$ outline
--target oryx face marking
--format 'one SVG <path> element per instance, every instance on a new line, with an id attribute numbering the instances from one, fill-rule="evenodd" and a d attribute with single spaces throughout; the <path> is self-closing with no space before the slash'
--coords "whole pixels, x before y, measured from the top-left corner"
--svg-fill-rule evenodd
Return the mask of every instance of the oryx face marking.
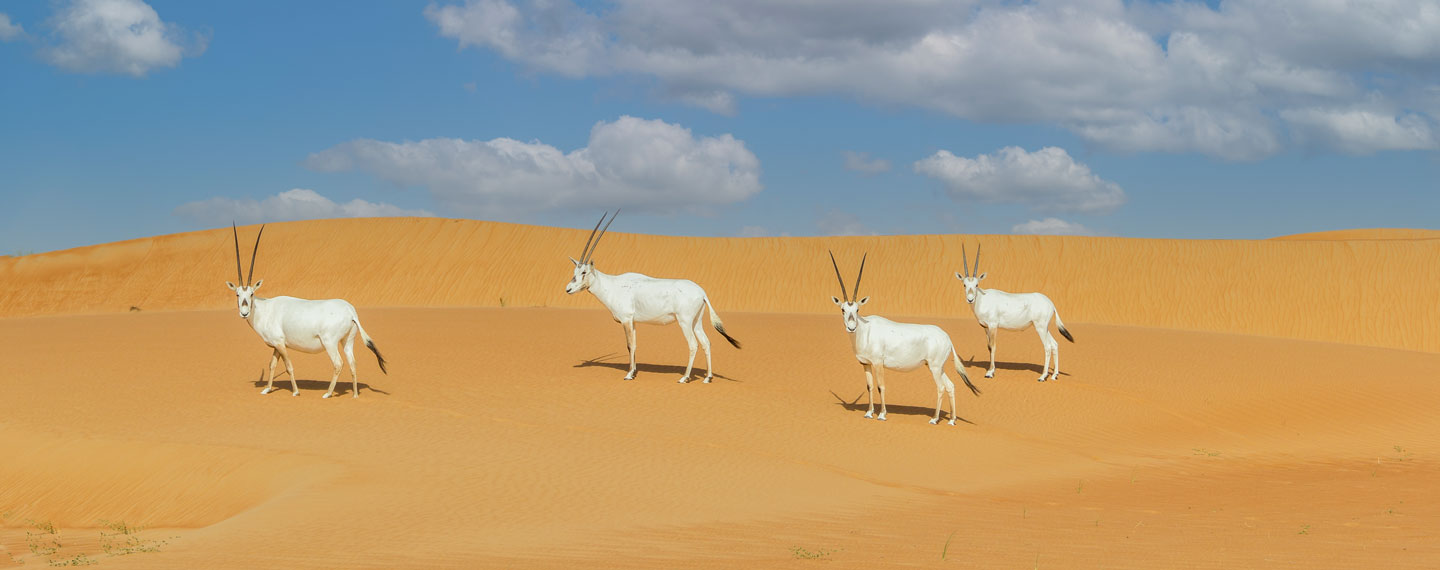
<path id="1" fill-rule="evenodd" d="M 571 280 L 567 285 L 565 290 L 567 294 L 574 294 L 586 290 L 590 287 L 593 268 L 592 264 L 585 262 L 583 263 L 571 258 L 574 267 Z"/>
<path id="2" fill-rule="evenodd" d="M 961 280 L 965 288 L 965 295 L 967 303 L 973 304 L 979 295 L 983 293 L 979 286 L 980 281 L 984 279 L 986 275 L 982 273 L 979 277 L 967 277 L 957 272 L 955 274 L 957 279 Z"/>
<path id="3" fill-rule="evenodd" d="M 263 282 L 263 278 L 252 286 L 239 286 L 227 281 L 226 285 L 236 294 L 238 311 L 241 318 L 246 319 L 250 317 L 253 307 L 255 291 L 260 287 Z"/>
<path id="4" fill-rule="evenodd" d="M 855 332 L 859 325 L 859 318 L 858 311 L 860 306 L 868 302 L 868 297 L 861 298 L 858 302 L 850 301 L 843 301 L 836 297 L 832 296 L 832 300 L 841 310 L 842 317 L 846 330 L 851 333 Z"/>

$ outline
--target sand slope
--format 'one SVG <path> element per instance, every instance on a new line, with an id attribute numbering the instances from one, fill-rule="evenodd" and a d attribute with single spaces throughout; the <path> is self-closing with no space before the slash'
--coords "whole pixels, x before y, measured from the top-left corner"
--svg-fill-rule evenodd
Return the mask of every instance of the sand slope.
<path id="1" fill-rule="evenodd" d="M 274 224 L 267 229 L 257 272 L 269 294 L 349 298 L 391 365 L 383 376 L 369 352 L 360 351 L 361 397 L 353 400 L 346 374 L 337 399 L 320 399 L 331 377 L 325 356 L 297 355 L 300 395 L 258 393 L 270 352 L 237 315 L 223 281 L 235 279 L 229 232 L 200 231 L 0 261 L 0 568 L 92 563 L 115 568 L 764 568 L 926 566 L 969 568 L 1433 568 L 1440 564 L 1440 452 L 1437 239 L 1364 237 L 1250 241 L 1187 241 L 1000 236 L 708 239 L 611 234 L 597 256 L 600 266 L 691 277 L 705 286 L 743 351 L 716 340 L 714 384 L 677 384 L 686 348 L 676 327 L 640 327 L 640 376 L 626 383 L 624 335 L 591 295 L 564 296 L 572 256 L 587 232 L 455 220 L 389 219 Z M 959 426 L 929 425 L 936 393 L 924 372 L 887 374 L 888 422 L 865 420 L 864 379 L 829 297 L 837 291 L 825 249 L 834 248 L 848 273 L 868 250 L 865 313 L 941 325 L 966 359 L 982 356 L 986 342 L 950 272 L 959 269 L 960 245 L 983 239 L 987 283 L 1010 290 L 1041 289 L 1055 300 L 1077 342 L 1061 344 L 1065 372 L 1057 382 L 1037 383 L 1042 353 L 1033 331 L 1002 333 L 997 377 L 984 380 L 982 361 L 967 368 L 983 395 L 958 394 Z"/>
<path id="2" fill-rule="evenodd" d="M 1238 333 L 1432 351 L 1440 349 L 1440 239 L 1199 241 L 1037 236 L 905 236 L 814 238 L 687 238 L 614 233 L 607 235 L 596 258 L 599 269 L 609 272 L 637 271 L 660 277 L 684 276 L 703 285 L 720 311 L 830 313 L 837 288 L 826 251 L 832 248 L 851 277 L 864 251 L 871 255 L 862 292 L 872 296 L 871 311 L 902 315 L 955 316 L 970 314 L 954 272 L 961 269 L 962 245 L 985 244 L 981 262 L 987 286 L 1014 292 L 1041 291 L 1053 298 L 1065 320 Z M 594 307 L 594 299 L 562 292 L 571 267 L 565 256 L 577 255 L 589 230 L 571 230 L 460 220 L 405 218 L 333 220 L 272 224 L 267 229 L 255 276 L 266 280 L 260 294 L 315 298 L 344 297 L 359 306 L 501 306 Z M 0 316 L 167 310 L 218 309 L 234 305 L 222 282 L 234 279 L 234 251 L 229 230 L 216 230 L 149 238 L 17 258 L 0 258 Z M 241 229 L 246 264 L 257 226 Z"/>

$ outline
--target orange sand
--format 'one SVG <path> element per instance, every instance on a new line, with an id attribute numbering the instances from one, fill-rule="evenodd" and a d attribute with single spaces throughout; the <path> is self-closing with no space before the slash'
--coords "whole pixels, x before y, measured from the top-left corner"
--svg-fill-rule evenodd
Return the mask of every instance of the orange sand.
<path id="1" fill-rule="evenodd" d="M 201 232 L 0 261 L 0 343 L 0 568 L 90 559 L 107 568 L 614 567 L 660 568 L 941 566 L 962 568 L 1233 567 L 1428 568 L 1440 564 L 1440 418 L 1436 324 L 1358 322 L 1352 317 L 1398 310 L 1379 298 L 1435 290 L 1434 240 L 1207 242 L 985 236 L 985 267 L 998 287 L 1042 289 L 1055 299 L 1078 342 L 1061 344 L 1065 373 L 1057 383 L 1035 383 L 1042 351 L 1032 331 L 1002 334 L 998 377 L 984 380 L 979 361 L 967 368 L 984 395 L 958 395 L 960 426 L 930 426 L 934 388 L 923 372 L 889 374 L 890 422 L 863 420 L 863 377 L 828 300 L 834 286 L 823 248 L 833 246 L 852 272 L 860 248 L 872 251 L 864 289 L 874 313 L 943 326 L 966 359 L 984 352 L 984 335 L 964 309 L 949 259 L 962 236 L 808 239 L 689 239 L 613 234 L 600 246 L 600 267 L 692 276 L 707 289 L 744 351 L 717 343 L 715 383 L 676 385 L 685 349 L 676 327 L 641 327 L 640 377 L 624 383 L 624 335 L 590 295 L 558 295 L 583 231 L 438 220 L 349 220 L 272 225 L 257 270 L 270 294 L 349 297 L 392 366 L 382 376 L 368 352 L 360 356 L 361 398 L 320 399 L 330 374 L 324 355 L 298 356 L 301 396 L 258 393 L 268 351 L 231 309 L 228 233 Z M 1221 309 L 1242 293 L 1190 281 L 1249 281 L 1252 310 Z M 1098 281 L 1124 283 L 1133 294 L 1109 300 Z M 119 538 L 101 520 L 148 527 Z M 1158 265 L 1181 254 L 1210 260 L 1167 269 Z M 117 555 L 130 537 L 159 551 Z M 1355 338 L 1355 328 L 1392 334 L 1383 342 Z M 933 261 L 903 262 L 904 250 L 935 256 Z M 1272 292 L 1291 283 L 1307 287 L 1302 295 Z M 1298 297 L 1335 297 L 1304 309 Z M 754 267 L 744 274 L 707 264 Z M 1047 271 L 1023 269 L 1049 259 Z"/>

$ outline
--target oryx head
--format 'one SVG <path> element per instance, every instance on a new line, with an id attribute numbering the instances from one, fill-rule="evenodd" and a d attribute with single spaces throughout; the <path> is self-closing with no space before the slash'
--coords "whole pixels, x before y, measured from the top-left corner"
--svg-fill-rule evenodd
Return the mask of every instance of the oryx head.
<path id="1" fill-rule="evenodd" d="M 574 266 L 572 280 L 567 284 L 566 289 L 567 294 L 573 294 L 587 289 L 591 286 L 593 279 L 593 270 L 592 259 L 594 251 L 603 236 L 619 211 L 618 208 L 614 215 L 610 216 L 609 222 L 604 221 L 608 212 L 604 213 L 588 239 L 580 259 L 570 258 Z M 604 229 L 599 226 L 602 222 L 606 223 Z"/>
<path id="2" fill-rule="evenodd" d="M 255 242 L 250 268 L 250 275 L 245 277 L 240 286 L 227 281 L 226 285 L 237 295 L 237 304 L 240 317 L 248 319 L 253 309 L 254 292 L 259 289 L 264 280 L 254 282 L 252 286 L 249 281 L 253 276 L 253 270 L 260 237 L 263 233 L 264 225 L 262 225 Z M 241 264 L 239 251 L 238 234 L 232 222 L 232 232 L 234 239 L 236 251 L 237 273 L 237 280 L 241 279 Z"/>
<path id="3" fill-rule="evenodd" d="M 854 301 L 846 291 L 844 281 L 832 252 L 829 253 L 832 260 L 832 265 L 835 269 L 836 275 L 842 289 L 843 299 L 832 296 L 832 300 L 841 310 L 843 319 L 847 332 L 853 333 L 857 329 L 859 322 L 858 308 L 868 302 L 868 296 Z M 868 252 L 862 258 L 853 293 L 858 297 L 858 290 Z"/>
<path id="4" fill-rule="evenodd" d="M 980 245 L 977 244 L 977 258 L 973 270 L 969 266 L 968 255 L 962 243 L 962 254 L 965 265 L 965 274 L 955 272 L 955 277 L 963 282 L 965 287 L 967 303 L 973 304 L 979 296 L 984 294 L 984 290 L 980 289 L 979 285 L 980 281 L 986 277 L 986 273 L 980 273 L 976 276 L 978 272 L 980 253 Z"/>

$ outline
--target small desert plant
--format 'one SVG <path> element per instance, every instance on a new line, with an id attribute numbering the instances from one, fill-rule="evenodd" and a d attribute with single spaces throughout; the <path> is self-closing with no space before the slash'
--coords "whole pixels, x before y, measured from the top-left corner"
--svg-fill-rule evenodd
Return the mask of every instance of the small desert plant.
<path id="1" fill-rule="evenodd" d="M 130 525 L 122 521 L 115 521 L 101 520 L 99 524 L 113 532 L 100 532 L 100 545 L 106 554 L 112 556 L 121 556 L 138 553 L 151 552 L 158 552 L 169 541 L 144 538 L 137 536 L 144 528 Z"/>
<path id="2" fill-rule="evenodd" d="M 790 549 L 795 559 L 822 559 L 838 551 L 829 549 L 818 549 L 815 551 L 811 551 L 802 547 L 796 546 L 792 546 Z"/>
<path id="3" fill-rule="evenodd" d="M 27 524 L 41 532 L 34 532 L 26 531 L 26 544 L 30 551 L 37 556 L 47 556 L 55 553 L 62 547 L 58 530 L 50 521 L 36 521 L 27 519 Z"/>
<path id="4" fill-rule="evenodd" d="M 48 564 L 53 567 L 78 566 L 96 565 L 100 562 L 82 553 L 71 558 L 63 559 L 53 559 Z"/>

